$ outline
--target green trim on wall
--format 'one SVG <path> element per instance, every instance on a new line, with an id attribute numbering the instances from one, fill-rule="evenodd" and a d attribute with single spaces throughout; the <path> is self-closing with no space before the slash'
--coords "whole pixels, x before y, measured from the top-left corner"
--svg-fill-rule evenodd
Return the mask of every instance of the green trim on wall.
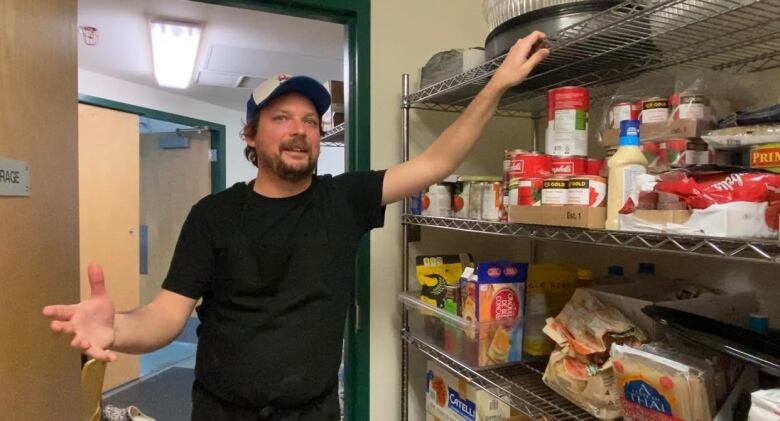
<path id="1" fill-rule="evenodd" d="M 226 189 L 226 126 L 221 124 L 211 122 L 192 118 L 180 115 L 147 108 L 88 95 L 79 94 L 79 102 L 82 103 L 129 113 L 183 125 L 194 126 L 207 126 L 210 130 L 211 140 L 210 138 L 211 149 L 215 149 L 218 157 L 216 161 L 211 162 L 211 176 L 212 194 Z"/>
<path id="2" fill-rule="evenodd" d="M 370 64 L 371 22 L 370 0 L 194 0 L 199 2 L 257 10 L 265 12 L 326 21 L 345 25 L 347 45 L 350 85 L 345 87 L 348 107 L 346 111 L 347 131 L 346 141 L 347 171 L 362 171 L 370 169 Z M 345 358 L 345 420 L 350 421 L 369 420 L 370 380 L 370 243 L 368 234 L 363 240 L 357 254 L 355 296 L 356 305 L 349 308 Z M 359 329 L 355 330 L 354 326 L 359 323 Z"/>

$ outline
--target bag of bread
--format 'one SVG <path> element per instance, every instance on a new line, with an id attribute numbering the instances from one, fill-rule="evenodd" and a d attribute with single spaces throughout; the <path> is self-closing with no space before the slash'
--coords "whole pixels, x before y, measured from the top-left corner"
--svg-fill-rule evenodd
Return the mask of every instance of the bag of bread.
<path id="1" fill-rule="evenodd" d="M 586 289 L 578 289 L 560 313 L 554 318 L 549 318 L 543 331 L 556 342 L 556 350 L 552 353 L 543 377 L 544 382 L 555 391 L 600 419 L 618 419 L 622 414 L 618 391 L 615 384 L 609 352 L 609 348 L 614 343 L 638 345 L 647 340 L 644 333 L 615 308 L 607 307 Z"/>
<path id="2" fill-rule="evenodd" d="M 664 421 L 668 420 L 699 421 L 712 419 L 714 405 L 711 401 L 713 395 L 711 381 L 701 369 L 687 364 L 646 351 L 616 344 L 612 346 L 613 368 L 625 421 Z M 677 360 L 687 359 L 683 357 Z"/>

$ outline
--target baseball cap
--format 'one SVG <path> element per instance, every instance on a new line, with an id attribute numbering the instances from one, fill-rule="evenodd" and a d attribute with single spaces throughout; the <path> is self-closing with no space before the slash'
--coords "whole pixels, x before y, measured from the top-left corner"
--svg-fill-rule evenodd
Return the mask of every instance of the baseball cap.
<path id="1" fill-rule="evenodd" d="M 326 112 L 330 105 L 331 101 L 330 95 L 323 85 L 313 78 L 306 76 L 292 76 L 287 74 L 281 73 L 266 80 L 253 90 L 247 103 L 246 121 L 250 121 L 257 112 L 273 100 L 278 97 L 285 94 L 294 92 L 299 93 L 309 98 L 314 105 L 320 117 Z"/>

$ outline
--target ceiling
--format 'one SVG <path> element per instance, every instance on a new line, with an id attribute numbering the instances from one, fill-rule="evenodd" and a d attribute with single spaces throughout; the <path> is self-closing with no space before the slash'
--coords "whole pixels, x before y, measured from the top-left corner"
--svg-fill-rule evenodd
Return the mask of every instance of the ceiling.
<path id="1" fill-rule="evenodd" d="M 79 68 L 188 97 L 216 105 L 242 111 L 251 90 L 263 80 L 278 73 L 305 74 L 320 80 L 343 80 L 344 27 L 338 24 L 182 0 L 78 0 L 78 27 L 91 26 L 98 29 L 98 43 L 94 46 L 86 45 L 79 33 L 78 62 Z M 204 29 L 192 82 L 188 88 L 183 90 L 159 87 L 154 79 L 149 29 L 149 21 L 156 18 L 203 23 Z"/>

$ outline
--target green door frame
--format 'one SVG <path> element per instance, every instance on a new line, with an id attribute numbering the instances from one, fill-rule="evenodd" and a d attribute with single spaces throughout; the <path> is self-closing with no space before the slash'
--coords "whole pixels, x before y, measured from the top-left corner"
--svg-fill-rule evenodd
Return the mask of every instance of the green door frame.
<path id="1" fill-rule="evenodd" d="M 205 126 L 209 128 L 211 149 L 216 151 L 216 160 L 211 162 L 211 186 L 212 194 L 226 189 L 226 129 L 225 125 L 142 107 L 97 97 L 87 95 L 79 94 L 79 103 L 87 104 L 129 113 L 173 123 L 191 126 Z"/>
<path id="2" fill-rule="evenodd" d="M 194 0 L 200 2 L 326 21 L 345 25 L 347 43 L 345 54 L 348 58 L 347 69 L 349 84 L 346 88 L 347 101 L 346 118 L 346 150 L 348 171 L 370 170 L 370 0 Z M 346 340 L 345 365 L 345 419 L 349 421 L 369 420 L 370 364 L 369 352 L 370 292 L 370 236 L 366 234 L 358 251 L 356 263 L 355 304 L 349 310 Z"/>

